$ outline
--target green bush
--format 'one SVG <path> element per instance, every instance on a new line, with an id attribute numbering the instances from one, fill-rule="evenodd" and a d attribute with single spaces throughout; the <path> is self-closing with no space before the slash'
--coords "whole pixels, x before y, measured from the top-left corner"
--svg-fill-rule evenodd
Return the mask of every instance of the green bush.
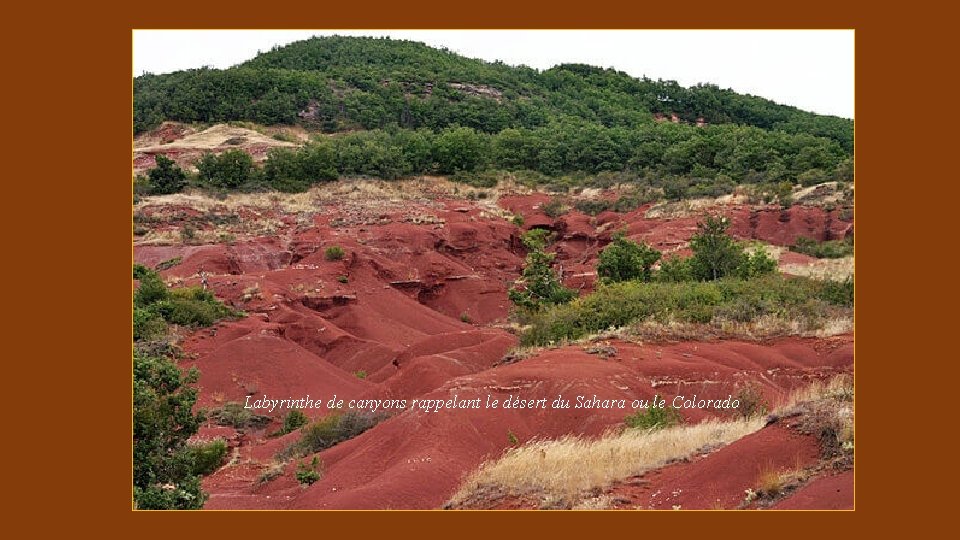
<path id="1" fill-rule="evenodd" d="M 285 415 L 282 428 L 278 433 L 278 435 L 282 435 L 293 432 L 295 430 L 300 428 L 308 423 L 309 421 L 308 417 L 299 409 L 292 409 Z"/>
<path id="2" fill-rule="evenodd" d="M 341 260 L 345 257 L 345 252 L 342 247 L 338 246 L 332 246 L 325 249 L 325 257 L 327 261 L 334 261 Z"/>
<path id="3" fill-rule="evenodd" d="M 567 212 L 567 207 L 562 197 L 553 197 L 550 201 L 542 205 L 541 209 L 545 215 L 551 218 L 555 218 L 559 217 Z"/>
<path id="4" fill-rule="evenodd" d="M 301 428 L 301 439 L 285 451 L 285 455 L 303 456 L 315 453 L 357 436 L 389 417 L 388 413 L 363 411 L 352 411 L 342 412 L 336 411 L 321 419 Z"/>
<path id="5" fill-rule="evenodd" d="M 626 238 L 623 232 L 618 232 L 614 237 L 612 242 L 600 253 L 597 273 L 600 278 L 608 282 L 616 282 L 633 280 L 650 281 L 652 274 L 651 266 L 660 259 L 661 253 L 643 243 L 634 242 Z"/>
<path id="6" fill-rule="evenodd" d="M 673 255 L 663 258 L 659 270 L 655 276 L 656 280 L 662 282 L 676 283 L 690 281 L 694 280 L 690 262 L 690 258 L 683 258 Z"/>
<path id="7" fill-rule="evenodd" d="M 683 422 L 683 418 L 677 409 L 672 406 L 659 407 L 660 396 L 656 395 L 651 403 L 651 407 L 638 410 L 625 418 L 625 422 L 629 428 L 648 430 L 656 430 L 674 426 Z"/>
<path id="8" fill-rule="evenodd" d="M 212 293 L 200 287 L 170 289 L 168 298 L 157 302 L 155 307 L 167 322 L 184 326 L 203 327 L 210 326 L 220 319 L 236 315 L 233 310 L 216 300 Z"/>
<path id="9" fill-rule="evenodd" d="M 852 239 L 838 240 L 819 242 L 806 237 L 799 237 L 789 249 L 793 251 L 817 258 L 841 258 L 853 255 L 853 243 Z"/>
<path id="10" fill-rule="evenodd" d="M 167 270 L 174 267 L 178 265 L 182 262 L 182 257 L 178 257 L 180 256 L 174 258 L 160 262 L 155 267 L 156 270 L 159 271 Z"/>
<path id="11" fill-rule="evenodd" d="M 218 469 L 224 462 L 229 448 L 223 439 L 219 438 L 206 443 L 188 444 L 186 451 L 190 458 L 193 464 L 193 474 L 198 475 L 206 475 L 211 473 Z"/>
<path id="12" fill-rule="evenodd" d="M 210 417 L 221 425 L 228 426 L 238 429 L 244 429 L 250 427 L 260 427 L 268 424 L 272 419 L 268 416 L 254 414 L 252 410 L 244 407 L 244 405 L 238 402 L 228 402 L 221 407 L 210 412 Z"/>
<path id="13" fill-rule="evenodd" d="M 171 159 L 161 154 L 156 154 L 156 167 L 148 171 L 149 183 L 150 194 L 169 194 L 181 192 L 186 184 L 186 173 Z"/>
<path id="14" fill-rule="evenodd" d="M 133 319 L 134 341 L 150 341 L 159 339 L 166 334 L 167 325 L 162 315 L 152 306 L 144 307 L 134 306 Z"/>
<path id="15" fill-rule="evenodd" d="M 740 263 L 736 269 L 735 274 L 742 279 L 747 279 L 776 272 L 777 268 L 777 261 L 770 257 L 764 249 L 757 247 L 752 255 L 744 254 Z"/>
<path id="16" fill-rule="evenodd" d="M 323 464 L 315 455 L 309 467 L 301 461 L 298 465 L 296 473 L 295 473 L 297 481 L 302 485 L 311 485 L 322 478 Z"/>
<path id="17" fill-rule="evenodd" d="M 605 200 L 579 200 L 574 205 L 575 209 L 587 215 L 595 216 L 605 211 L 610 210 L 613 206 L 612 202 Z"/>
<path id="18" fill-rule="evenodd" d="M 209 152 L 202 155 L 196 164 L 198 171 L 198 180 L 202 186 L 227 189 L 236 189 L 241 187 L 255 179 L 259 172 L 255 165 L 251 156 L 243 150 L 233 148 L 218 155 Z"/>

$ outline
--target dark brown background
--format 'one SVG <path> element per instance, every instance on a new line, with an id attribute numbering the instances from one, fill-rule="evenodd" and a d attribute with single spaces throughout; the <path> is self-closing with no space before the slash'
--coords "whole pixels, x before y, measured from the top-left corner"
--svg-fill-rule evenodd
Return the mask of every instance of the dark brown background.
<path id="1" fill-rule="evenodd" d="M 34 537 L 43 532 L 133 532 L 139 536 L 219 538 L 229 534 L 248 539 L 403 536 L 410 534 L 447 537 L 540 538 L 562 533 L 597 536 L 702 540 L 726 533 L 741 537 L 849 537 L 881 525 L 883 532 L 919 535 L 951 499 L 954 446 L 945 439 L 957 416 L 938 399 L 957 397 L 956 384 L 944 371 L 956 361 L 951 329 L 957 318 L 948 301 L 958 288 L 949 261 L 953 245 L 932 236 L 951 229 L 946 222 L 957 203 L 947 187 L 956 181 L 955 86 L 946 82 L 953 70 L 947 54 L 955 45 L 956 31 L 947 26 L 953 18 L 914 1 L 888 13 L 880 3 L 857 9 L 835 1 L 795 3 L 659 2 L 619 6 L 600 3 L 539 5 L 489 0 L 482 2 L 329 3 L 162 2 L 99 8 L 83 3 L 68 8 L 32 2 L 25 13 L 7 12 L 4 45 L 4 230 L 4 310 L 8 319 L 4 402 L 7 419 L 5 496 L 26 511 L 5 505 L 5 514 L 24 521 Z M 131 492 L 131 125 L 132 28 L 852 28 L 856 29 L 857 196 L 857 448 L 855 512 L 605 512 L 575 513 L 273 512 L 131 513 Z M 916 299 L 948 307 L 939 315 L 918 305 Z M 926 512 L 931 519 L 911 520 L 906 511 Z M 921 425 L 932 418 L 940 428 Z"/>

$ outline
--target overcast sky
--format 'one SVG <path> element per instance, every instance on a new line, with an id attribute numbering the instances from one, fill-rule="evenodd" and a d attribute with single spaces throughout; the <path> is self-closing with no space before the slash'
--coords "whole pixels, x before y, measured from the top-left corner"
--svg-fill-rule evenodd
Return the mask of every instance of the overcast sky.
<path id="1" fill-rule="evenodd" d="M 815 112 L 853 118 L 854 84 L 854 32 L 850 30 L 779 31 L 533 30 L 309 30 L 136 30 L 134 34 L 134 74 L 168 72 L 205 66 L 226 68 L 254 57 L 258 52 L 315 35 L 372 35 L 419 41 L 432 46 L 442 46 L 468 57 L 545 69 L 560 63 L 576 62 L 618 69 L 637 77 L 643 76 L 677 81 L 684 86 L 707 82 Z"/>

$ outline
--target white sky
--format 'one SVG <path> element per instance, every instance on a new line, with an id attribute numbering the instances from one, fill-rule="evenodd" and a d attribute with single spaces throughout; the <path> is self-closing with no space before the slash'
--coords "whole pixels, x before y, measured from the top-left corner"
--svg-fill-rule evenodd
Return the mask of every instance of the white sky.
<path id="1" fill-rule="evenodd" d="M 258 51 L 317 35 L 372 35 L 419 41 L 435 47 L 443 46 L 464 56 L 546 69 L 561 63 L 582 63 L 621 70 L 637 77 L 645 75 L 653 79 L 675 80 L 684 86 L 707 82 L 815 112 L 853 118 L 854 107 L 854 30 L 764 30 L 760 31 L 660 30 L 250 30 L 135 30 L 134 35 L 134 74 L 168 72 L 205 66 L 226 68 L 254 57 Z"/>

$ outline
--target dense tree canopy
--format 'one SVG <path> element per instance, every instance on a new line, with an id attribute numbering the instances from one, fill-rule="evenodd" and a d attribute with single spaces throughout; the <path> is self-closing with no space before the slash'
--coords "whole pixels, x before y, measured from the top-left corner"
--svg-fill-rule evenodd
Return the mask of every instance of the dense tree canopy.
<path id="1" fill-rule="evenodd" d="M 422 174 L 460 174 L 486 170 L 531 171 L 548 177 L 619 172 L 656 178 L 668 198 L 720 195 L 739 183 L 793 184 L 852 179 L 853 121 L 821 116 L 710 85 L 683 88 L 674 82 L 634 78 L 619 71 L 569 63 L 544 71 L 470 59 L 414 42 L 374 38 L 320 37 L 276 48 L 226 71 L 206 68 L 161 75 L 144 74 L 134 80 L 135 132 L 149 129 L 165 119 L 192 122 L 252 121 L 264 124 L 300 124 L 332 134 L 301 151 L 274 150 L 260 172 L 238 151 L 206 156 L 198 163 L 200 185 L 222 188 L 261 187 L 298 192 L 317 182 L 341 176 L 399 177 Z M 152 192 L 171 192 L 184 184 L 176 179 L 157 186 Z M 169 166 L 158 161 L 158 178 L 170 178 Z"/>
<path id="2" fill-rule="evenodd" d="M 685 88 L 675 82 L 631 77 L 627 73 L 578 64 L 565 64 L 543 71 L 462 57 L 447 50 L 431 48 L 421 43 L 391 39 L 332 36 L 315 38 L 278 47 L 236 67 L 223 70 L 205 68 L 162 75 L 145 74 L 134 79 L 134 126 L 137 133 L 167 120 L 194 122 L 251 121 L 266 124 L 312 123 L 330 132 L 359 128 L 372 129 L 391 126 L 438 130 L 456 125 L 494 134 L 508 128 L 538 128 L 561 119 L 577 119 L 608 128 L 630 128 L 652 121 L 653 114 L 673 115 L 690 124 L 700 119 L 711 124 L 737 124 L 831 139 L 847 153 L 852 152 L 853 128 L 851 120 L 815 114 L 706 84 Z"/>

